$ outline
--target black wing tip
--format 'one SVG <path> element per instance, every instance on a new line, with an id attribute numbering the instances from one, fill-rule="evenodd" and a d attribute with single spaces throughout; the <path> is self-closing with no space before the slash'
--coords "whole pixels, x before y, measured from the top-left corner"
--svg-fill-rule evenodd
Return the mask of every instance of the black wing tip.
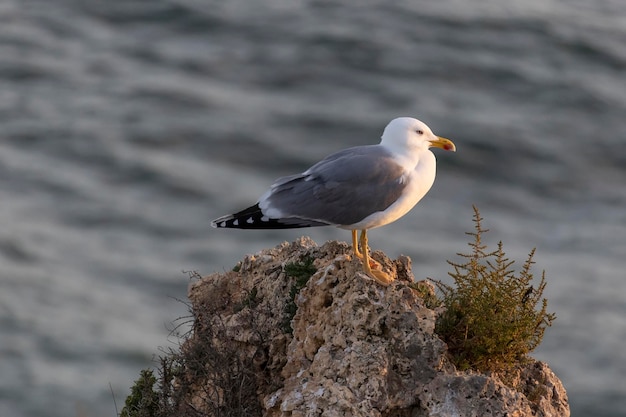
<path id="1" fill-rule="evenodd" d="M 225 222 L 220 220 L 221 219 L 212 220 L 210 224 L 212 228 L 222 228 L 226 227 L 225 224 Z"/>
<path id="2" fill-rule="evenodd" d="M 261 229 L 287 229 L 320 226 L 326 226 L 328 224 L 317 221 L 292 217 L 281 219 L 274 219 L 264 215 L 258 203 L 257 204 L 239 212 L 221 217 L 212 221 L 211 226 L 215 228 Z"/>
<path id="3" fill-rule="evenodd" d="M 268 229 L 273 228 L 273 221 L 263 214 L 258 203 L 234 214 L 226 215 L 212 221 L 210 226 L 217 228 L 227 228 L 250 229 Z"/>
<path id="4" fill-rule="evenodd" d="M 258 203 L 250 207 L 234 214 L 226 215 L 212 221 L 211 226 L 215 228 L 238 228 L 242 229 L 259 228 L 267 217 L 263 215 Z"/>

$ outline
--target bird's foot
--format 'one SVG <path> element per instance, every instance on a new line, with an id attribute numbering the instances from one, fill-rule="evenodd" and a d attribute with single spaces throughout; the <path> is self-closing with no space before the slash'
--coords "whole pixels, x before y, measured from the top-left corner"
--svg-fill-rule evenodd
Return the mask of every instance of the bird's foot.
<path id="1" fill-rule="evenodd" d="M 372 259 L 369 255 L 367 235 L 367 231 L 365 228 L 361 233 L 360 239 L 357 239 L 357 231 L 352 229 L 352 238 L 354 255 L 361 260 L 364 271 L 367 275 L 375 280 L 380 284 L 387 287 L 394 279 L 392 276 L 382 271 L 382 265 L 378 262 Z M 358 250 L 360 245 L 362 252 Z"/>
<path id="2" fill-rule="evenodd" d="M 375 260 L 369 257 L 368 258 L 370 268 L 379 269 L 381 269 L 381 264 Z M 362 262 L 364 262 L 364 255 L 359 252 L 355 252 L 354 255 L 357 258 Z"/>
<path id="3" fill-rule="evenodd" d="M 384 286 L 387 286 L 391 284 L 394 280 L 394 278 L 390 275 L 380 270 L 374 269 L 369 270 L 371 271 L 366 271 L 368 275 L 378 282 L 380 284 Z"/>
<path id="4" fill-rule="evenodd" d="M 369 258 L 369 264 L 371 269 L 380 270 L 382 266 L 381 265 L 380 263 L 375 260 L 371 258 Z"/>

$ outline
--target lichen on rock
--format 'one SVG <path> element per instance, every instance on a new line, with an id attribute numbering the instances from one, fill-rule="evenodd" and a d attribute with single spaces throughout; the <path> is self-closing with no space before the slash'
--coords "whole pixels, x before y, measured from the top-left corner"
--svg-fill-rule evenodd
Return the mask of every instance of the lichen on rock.
<path id="1" fill-rule="evenodd" d="M 177 398 L 179 415 L 241 415 L 234 412 L 243 410 L 252 415 L 272 417 L 395 416 L 569 416 L 567 397 L 561 382 L 544 363 L 533 361 L 520 365 L 516 388 L 508 387 L 496 376 L 456 370 L 446 356 L 446 345 L 435 333 L 436 312 L 424 298 L 425 284 L 416 290 L 408 256 L 392 261 L 378 251 L 372 256 L 398 278 L 385 288 L 362 273 L 360 261 L 354 258 L 348 244 L 331 241 L 319 247 L 308 237 L 245 257 L 236 271 L 212 274 L 192 284 L 189 292 L 194 318 L 194 330 L 181 348 L 182 365 L 175 384 L 182 393 Z M 301 262 L 312 258 L 315 271 L 305 283 L 294 287 L 296 278 L 285 273 L 285 265 Z M 296 305 L 295 315 L 289 317 L 292 333 L 284 331 L 285 307 L 290 302 Z"/>

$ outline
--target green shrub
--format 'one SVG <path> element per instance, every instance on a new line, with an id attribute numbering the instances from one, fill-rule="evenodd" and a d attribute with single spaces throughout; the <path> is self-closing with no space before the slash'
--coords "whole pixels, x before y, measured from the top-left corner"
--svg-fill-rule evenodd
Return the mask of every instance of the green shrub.
<path id="1" fill-rule="evenodd" d="M 131 394 L 126 398 L 125 405 L 121 410 L 120 417 L 155 417 L 159 411 L 159 394 L 153 389 L 157 381 L 152 371 L 145 369 L 141 371 L 139 379 L 136 380 L 134 385 L 131 389 Z"/>
<path id="2" fill-rule="evenodd" d="M 438 318 L 436 331 L 447 344 L 453 363 L 461 370 L 470 368 L 482 371 L 506 371 L 512 369 L 540 344 L 546 327 L 551 325 L 556 317 L 553 313 L 546 313 L 547 301 L 542 295 L 546 284 L 544 271 L 536 288 L 531 283 L 534 277 L 531 270 L 535 248 L 531 252 L 517 275 L 512 268 L 514 262 L 507 258 L 500 241 L 494 251 L 489 252 L 482 242 L 482 235 L 489 230 L 482 228 L 479 210 L 474 206 L 474 232 L 466 233 L 472 237 L 470 254 L 459 253 L 465 262 L 448 262 L 455 270 L 448 274 L 454 279 L 455 287 L 437 281 L 436 285 L 443 294 L 443 303 L 445 310 Z"/>
<path id="3" fill-rule="evenodd" d="M 298 262 L 287 263 L 284 268 L 285 275 L 289 278 L 293 278 L 294 282 L 290 289 L 289 298 L 284 309 L 283 326 L 282 326 L 285 333 L 292 334 L 293 330 L 291 325 L 291 321 L 295 315 L 297 308 L 295 303 L 295 299 L 300 290 L 305 286 L 309 279 L 317 270 L 313 264 L 314 259 L 310 256 L 305 256 Z"/>

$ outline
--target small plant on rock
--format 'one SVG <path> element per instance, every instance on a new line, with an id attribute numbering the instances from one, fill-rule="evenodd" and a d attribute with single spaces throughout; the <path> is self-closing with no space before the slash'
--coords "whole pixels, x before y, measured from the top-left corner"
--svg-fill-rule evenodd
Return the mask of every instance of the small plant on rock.
<path id="1" fill-rule="evenodd" d="M 119 417 L 153 417 L 157 416 L 160 408 L 159 395 L 157 391 L 153 388 L 157 382 L 156 378 L 151 370 L 142 370 L 139 379 L 135 381 L 135 385 L 131 388 L 131 393 L 127 398 Z"/>
<path id="2" fill-rule="evenodd" d="M 293 278 L 294 282 L 290 289 L 289 298 L 284 308 L 283 329 L 285 333 L 292 334 L 293 330 L 291 325 L 291 321 L 295 315 L 297 308 L 295 301 L 297 295 L 301 289 L 305 287 L 309 279 L 317 270 L 313 264 L 314 258 L 307 255 L 302 258 L 300 262 L 295 262 L 287 263 L 284 268 L 285 275 L 289 278 Z"/>
<path id="3" fill-rule="evenodd" d="M 555 314 L 547 312 L 547 300 L 541 297 L 545 288 L 545 270 L 536 288 L 531 283 L 534 277 L 532 271 L 534 248 L 517 275 L 512 268 L 514 262 L 507 258 L 500 241 L 495 251 L 487 251 L 487 247 L 482 242 L 482 235 L 489 230 L 482 228 L 481 219 L 478 209 L 474 207 L 474 232 L 466 233 L 472 237 L 470 254 L 458 253 L 466 261 L 458 263 L 447 261 L 455 270 L 448 274 L 454 279 L 455 287 L 437 281 L 436 285 L 443 294 L 443 303 L 445 310 L 438 318 L 436 331 L 447 344 L 453 362 L 460 369 L 473 369 L 498 372 L 511 370 L 540 344 L 545 330 L 556 318 Z"/>

